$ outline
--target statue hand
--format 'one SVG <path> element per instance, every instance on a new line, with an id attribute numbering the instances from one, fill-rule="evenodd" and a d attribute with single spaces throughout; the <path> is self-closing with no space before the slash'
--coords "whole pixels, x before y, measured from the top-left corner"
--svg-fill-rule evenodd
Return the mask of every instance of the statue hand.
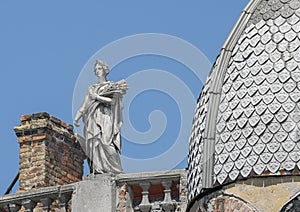
<path id="1" fill-rule="evenodd" d="M 74 125 L 77 127 L 80 127 L 80 123 L 79 125 L 78 121 L 74 121 Z"/>
<path id="2" fill-rule="evenodd" d="M 89 95 L 92 100 L 97 100 L 98 95 L 95 93 L 90 93 Z"/>
<path id="3" fill-rule="evenodd" d="M 117 99 L 113 98 L 111 100 L 111 105 L 115 105 L 116 104 L 116 100 Z"/>

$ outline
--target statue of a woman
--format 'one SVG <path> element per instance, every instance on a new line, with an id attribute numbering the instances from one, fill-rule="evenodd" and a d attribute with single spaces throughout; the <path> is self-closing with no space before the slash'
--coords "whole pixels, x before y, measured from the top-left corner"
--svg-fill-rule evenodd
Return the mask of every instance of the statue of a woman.
<path id="1" fill-rule="evenodd" d="M 126 82 L 122 80 L 118 82 L 113 82 L 107 81 L 106 77 L 109 73 L 109 67 L 103 62 L 97 60 L 94 67 L 95 74 L 98 78 L 98 83 L 91 85 L 88 90 L 83 103 L 77 112 L 74 121 L 75 126 L 79 127 L 80 126 L 78 122 L 81 117 L 85 128 L 84 129 L 85 149 L 87 154 L 89 167 L 92 174 L 112 173 L 115 174 L 122 173 L 122 169 L 119 154 L 121 151 L 121 137 L 120 130 L 122 123 L 122 97 L 128 88 Z"/>

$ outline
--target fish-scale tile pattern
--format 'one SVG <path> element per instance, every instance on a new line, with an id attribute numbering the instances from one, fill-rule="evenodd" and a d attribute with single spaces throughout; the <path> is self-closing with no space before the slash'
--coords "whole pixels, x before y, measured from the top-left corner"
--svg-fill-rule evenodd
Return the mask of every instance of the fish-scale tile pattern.
<path id="1" fill-rule="evenodd" d="M 202 174 L 203 160 L 202 156 L 203 152 L 203 135 L 205 128 L 206 120 L 206 116 L 208 108 L 209 92 L 212 74 L 210 74 L 204 86 L 198 101 L 193 121 L 192 130 L 190 137 L 188 165 L 189 172 L 188 173 L 188 198 L 189 200 L 193 199 L 196 195 L 200 193 L 202 188 Z M 210 73 L 214 73 L 213 71 Z"/>
<path id="2" fill-rule="evenodd" d="M 289 24 L 294 25 L 293 20 L 288 20 L 294 15 L 296 15 L 294 11 L 300 8 L 300 4 L 299 0 L 263 0 L 258 6 L 255 11 L 250 20 L 248 23 L 248 26 L 252 24 L 256 24 L 259 29 L 265 26 L 262 22 L 259 21 L 263 20 L 266 21 L 268 25 L 272 25 L 272 23 L 268 23 L 269 20 L 273 20 L 277 19 L 275 25 L 276 26 L 280 25 L 281 27 L 281 23 L 286 21 L 285 20 L 287 19 Z M 272 30 L 273 30 L 277 28 L 273 28 Z"/>
<path id="3" fill-rule="evenodd" d="M 239 179 L 257 175 L 291 173 L 295 168 L 300 169 L 300 64 L 300 0 L 264 0 L 258 7 L 236 45 L 232 53 L 223 84 L 216 126 L 215 162 L 214 169 L 215 184 L 221 184 Z"/>

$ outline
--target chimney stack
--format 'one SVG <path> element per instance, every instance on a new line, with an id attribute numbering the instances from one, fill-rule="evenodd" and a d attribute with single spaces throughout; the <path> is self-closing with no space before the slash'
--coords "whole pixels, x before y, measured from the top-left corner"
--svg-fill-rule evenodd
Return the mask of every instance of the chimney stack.
<path id="1" fill-rule="evenodd" d="M 68 184 L 80 181 L 83 175 L 83 166 L 85 155 L 73 132 L 73 127 L 52 116 L 47 113 L 39 113 L 37 114 L 21 116 L 21 125 L 13 128 L 18 138 L 18 142 L 20 145 L 19 190 L 22 192 L 45 187 Z"/>

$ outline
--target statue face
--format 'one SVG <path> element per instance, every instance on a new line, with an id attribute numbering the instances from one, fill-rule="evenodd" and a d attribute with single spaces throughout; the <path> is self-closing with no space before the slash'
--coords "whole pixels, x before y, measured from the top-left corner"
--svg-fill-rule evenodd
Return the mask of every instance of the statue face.
<path id="1" fill-rule="evenodd" d="M 109 73 L 109 67 L 105 65 L 97 64 L 96 64 L 95 68 L 94 72 L 95 70 L 95 75 L 98 77 L 104 76 L 105 78 Z"/>

